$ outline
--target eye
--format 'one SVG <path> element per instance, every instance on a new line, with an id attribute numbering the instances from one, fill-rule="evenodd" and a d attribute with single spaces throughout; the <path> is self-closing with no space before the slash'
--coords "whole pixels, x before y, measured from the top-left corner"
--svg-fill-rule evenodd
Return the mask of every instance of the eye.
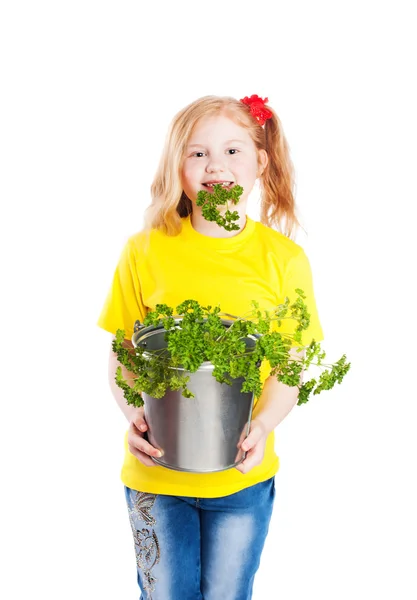
<path id="1" fill-rule="evenodd" d="M 203 155 L 201 154 L 205 154 L 203 152 L 199 151 L 200 152 L 196 152 L 191 155 L 194 156 L 198 154 Z"/>
<path id="2" fill-rule="evenodd" d="M 229 152 L 233 151 L 235 153 L 239 152 L 239 150 L 235 148 L 231 148 L 233 149 L 229 149 Z"/>

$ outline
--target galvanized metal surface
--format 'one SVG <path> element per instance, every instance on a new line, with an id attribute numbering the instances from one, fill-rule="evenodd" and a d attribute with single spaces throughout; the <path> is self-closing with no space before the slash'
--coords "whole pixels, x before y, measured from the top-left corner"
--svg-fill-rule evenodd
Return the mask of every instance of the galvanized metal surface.
<path id="1" fill-rule="evenodd" d="M 148 441 L 164 453 L 160 459 L 152 458 L 157 464 L 179 471 L 204 473 L 223 471 L 234 467 L 245 459 L 246 454 L 236 447 L 248 435 L 254 400 L 253 393 L 242 393 L 240 389 L 244 378 L 233 379 L 233 385 L 221 384 L 211 375 L 215 365 L 206 360 L 195 373 L 185 372 L 190 378 L 187 387 L 195 394 L 195 398 L 185 398 L 180 391 L 169 390 L 163 398 L 153 398 L 143 392 L 145 417 L 148 424 Z M 162 326 L 141 327 L 137 322 L 132 340 L 133 345 L 145 347 L 150 351 L 166 349 L 165 330 Z M 257 336 L 250 336 L 244 340 L 248 348 L 253 347 Z M 227 328 L 233 321 L 224 320 L 224 324 Z M 176 319 L 179 326 L 181 319 Z M 179 369 L 183 374 L 185 369 Z"/>

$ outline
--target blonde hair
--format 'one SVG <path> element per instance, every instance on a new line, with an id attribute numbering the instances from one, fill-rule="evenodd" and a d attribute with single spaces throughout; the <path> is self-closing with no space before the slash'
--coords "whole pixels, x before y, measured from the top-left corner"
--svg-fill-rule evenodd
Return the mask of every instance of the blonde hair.
<path id="1" fill-rule="evenodd" d="M 181 218 L 192 213 L 192 203 L 183 190 L 181 183 L 181 172 L 186 146 L 194 127 L 202 117 L 225 115 L 247 130 L 252 139 L 257 150 L 266 150 L 268 157 L 268 163 L 260 179 L 261 196 L 260 211 L 260 221 L 265 225 L 276 229 L 291 238 L 300 224 L 295 214 L 294 183 L 294 169 L 289 153 L 289 149 L 280 120 L 274 110 L 267 104 L 273 118 L 267 119 L 263 128 L 251 114 L 247 105 L 231 97 L 219 97 L 210 95 L 198 99 L 187 106 L 175 115 L 168 130 L 163 151 L 151 188 L 152 202 L 145 211 L 144 218 L 145 230 L 157 229 L 170 236 L 179 235 L 182 226 Z M 280 228 L 285 219 L 285 228 Z"/>

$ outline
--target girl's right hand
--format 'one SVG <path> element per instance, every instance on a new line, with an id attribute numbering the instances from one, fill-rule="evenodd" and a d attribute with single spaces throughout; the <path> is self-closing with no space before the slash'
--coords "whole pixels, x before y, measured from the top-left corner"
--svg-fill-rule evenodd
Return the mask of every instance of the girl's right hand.
<path id="1" fill-rule="evenodd" d="M 129 424 L 128 437 L 128 446 L 129 450 L 140 462 L 149 467 L 158 466 L 149 456 L 153 456 L 159 458 L 163 455 L 158 449 L 152 446 L 149 442 L 144 439 L 144 434 L 148 427 L 144 417 L 144 407 L 137 407 Z"/>

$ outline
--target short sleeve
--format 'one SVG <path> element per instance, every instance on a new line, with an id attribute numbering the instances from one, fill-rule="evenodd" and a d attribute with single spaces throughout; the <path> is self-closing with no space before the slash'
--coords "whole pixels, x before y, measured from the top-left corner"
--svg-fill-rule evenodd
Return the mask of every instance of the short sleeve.
<path id="1" fill-rule="evenodd" d="M 142 301 L 141 290 L 136 258 L 132 240 L 129 239 L 122 250 L 114 275 L 112 283 L 97 323 L 98 326 L 114 334 L 119 329 L 125 330 L 125 338 L 130 340 L 133 335 L 135 321 L 139 319 L 142 323 L 146 315 L 147 310 Z"/>
<path id="2" fill-rule="evenodd" d="M 301 332 L 302 346 L 308 346 L 313 339 L 317 342 L 322 341 L 324 337 L 323 331 L 320 322 L 314 292 L 312 274 L 309 259 L 302 248 L 298 254 L 291 258 L 287 266 L 286 273 L 284 278 L 283 295 L 283 302 L 288 297 L 290 301 L 290 305 L 297 300 L 298 296 L 294 290 L 298 288 L 302 290 L 306 297 L 302 300 L 307 306 L 308 313 L 310 314 L 310 322 L 309 327 Z M 298 325 L 298 321 L 294 319 L 282 319 L 281 326 L 276 329 L 282 333 L 294 334 L 295 330 Z M 294 341 L 293 346 L 299 346 L 300 344 Z"/>

